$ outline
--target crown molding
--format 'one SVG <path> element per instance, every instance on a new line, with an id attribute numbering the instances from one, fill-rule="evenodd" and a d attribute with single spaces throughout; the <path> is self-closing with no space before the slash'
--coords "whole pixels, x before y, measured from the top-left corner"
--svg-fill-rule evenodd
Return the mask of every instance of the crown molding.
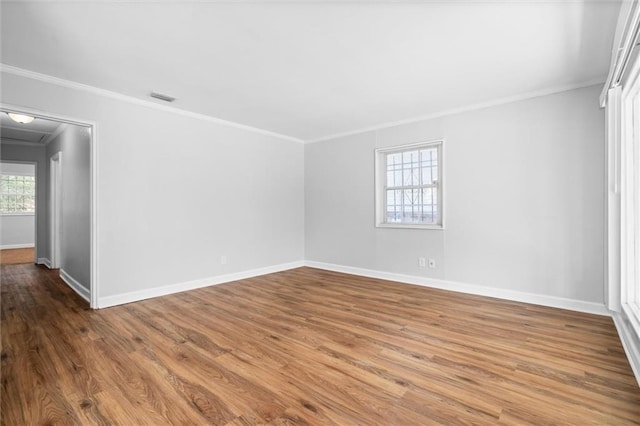
<path id="1" fill-rule="evenodd" d="M 552 87 L 540 90 L 528 92 L 512 96 L 500 98 L 485 102 L 470 105 L 462 107 L 449 109 L 425 115 L 385 123 L 356 130 L 333 134 L 306 141 L 307 144 L 316 143 L 359 134 L 418 122 L 482 109 L 516 102 L 563 92 L 593 86 L 603 84 L 606 80 L 602 77 L 578 83 Z"/>
<path id="2" fill-rule="evenodd" d="M 605 76 L 577 83 L 552 87 L 465 106 L 400 120 L 387 122 L 372 126 L 344 132 L 332 134 L 313 139 L 305 140 L 234 122 L 221 119 L 207 115 L 157 103 L 112 91 L 28 70 L 5 64 L 0 63 L 0 72 L 2 72 L 51 84 L 82 91 L 142 106 L 231 127 L 299 143 L 308 144 L 320 142 L 398 126 L 482 109 L 511 103 L 597 85 L 604 84 Z"/>
<path id="3" fill-rule="evenodd" d="M 297 138 L 242 124 L 174 107 L 161 104 L 93 86 L 40 73 L 5 64 L 0 63 L 0 72 L 10 74 L 76 90 L 82 91 L 130 103 L 192 118 L 235 128 L 255 133 L 299 143 L 305 143 L 302 139 Z"/>
<path id="4" fill-rule="evenodd" d="M 419 4 L 440 4 L 444 3 L 459 4 L 466 4 L 487 3 L 488 0 L 382 0 L 186 0 L 187 3 L 216 4 L 238 4 L 238 5 L 259 3 L 266 4 L 305 4 L 309 5 L 322 4 L 353 4 L 357 5 L 362 4 Z M 134 4 L 145 3 L 167 4 L 178 3 L 184 3 L 185 0 L 91 0 L 92 3 L 130 3 Z M 613 3 L 632 1 L 635 0 L 537 0 L 542 3 L 553 4 L 566 4 Z M 536 0 L 490 0 L 491 3 L 502 4 L 526 4 Z M 31 0 L 29 1 L 40 3 L 59 3 L 61 0 Z M 0 3 L 20 3 L 26 0 L 0 0 Z M 65 0 L 65 3 L 79 3 L 86 2 L 86 0 Z"/>

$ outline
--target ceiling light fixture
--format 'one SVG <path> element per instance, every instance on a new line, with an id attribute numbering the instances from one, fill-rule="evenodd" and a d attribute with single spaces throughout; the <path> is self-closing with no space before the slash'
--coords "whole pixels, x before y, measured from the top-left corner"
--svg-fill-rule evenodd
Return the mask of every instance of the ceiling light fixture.
<path id="1" fill-rule="evenodd" d="M 21 114 L 13 113 L 8 113 L 8 116 L 14 121 L 21 124 L 26 124 L 30 123 L 34 121 L 35 117 Z"/>

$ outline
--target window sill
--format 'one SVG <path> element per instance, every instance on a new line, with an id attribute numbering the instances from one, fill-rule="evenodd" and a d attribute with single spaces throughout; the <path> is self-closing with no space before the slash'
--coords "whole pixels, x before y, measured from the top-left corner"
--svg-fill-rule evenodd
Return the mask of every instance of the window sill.
<path id="1" fill-rule="evenodd" d="M 411 229 L 432 230 L 445 230 L 444 225 L 430 224 L 413 224 L 391 223 L 379 223 L 375 225 L 378 228 L 386 228 L 407 229 Z"/>
<path id="2" fill-rule="evenodd" d="M 16 212 L 14 213 L 0 213 L 1 218 L 2 217 L 15 216 L 35 216 L 35 213 L 31 212 L 23 213 Z"/>

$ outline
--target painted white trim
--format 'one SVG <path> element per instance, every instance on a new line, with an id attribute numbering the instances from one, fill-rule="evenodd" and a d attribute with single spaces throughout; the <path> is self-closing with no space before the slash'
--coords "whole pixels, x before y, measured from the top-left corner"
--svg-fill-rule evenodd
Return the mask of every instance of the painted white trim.
<path id="1" fill-rule="evenodd" d="M 559 86 L 496 99 L 485 102 L 440 111 L 425 115 L 380 124 L 351 131 L 333 134 L 305 141 L 307 144 L 321 142 L 335 139 L 388 128 L 448 116 L 502 105 L 573 90 L 599 85 L 604 83 L 604 78 L 598 78 L 579 83 Z"/>
<path id="2" fill-rule="evenodd" d="M 638 257 L 640 229 L 637 194 L 640 190 L 640 177 L 638 170 L 639 153 L 640 141 L 636 133 L 638 126 L 636 109 L 639 104 L 635 103 L 640 99 L 640 60 L 636 59 L 629 70 L 626 83 L 621 90 L 622 97 L 620 131 L 621 135 L 620 154 L 620 286 L 620 299 L 622 310 L 629 321 L 628 325 L 632 328 L 635 333 L 640 334 L 640 317 L 638 301 L 640 297 L 638 293 L 640 285 L 640 271 L 637 264 Z"/>
<path id="3" fill-rule="evenodd" d="M 334 264 L 306 260 L 305 265 L 310 267 L 368 277 L 387 280 L 458 292 L 539 305 L 601 315 L 609 316 L 610 313 L 603 304 L 564 298 L 554 296 L 542 295 L 518 291 L 458 282 L 408 275 L 387 272 Z"/>
<path id="4" fill-rule="evenodd" d="M 36 264 L 45 266 L 49 269 L 51 269 L 51 261 L 47 258 L 37 258 Z"/>
<path id="5" fill-rule="evenodd" d="M 609 89 L 606 110 L 606 146 L 605 150 L 606 158 L 605 182 L 607 183 L 606 200 L 606 221 L 605 280 L 605 302 L 609 310 L 620 312 L 621 308 L 621 260 L 620 256 L 621 250 L 621 203 L 620 184 L 621 176 L 620 171 L 621 161 L 620 157 L 622 130 L 621 123 L 622 116 L 621 86 Z"/>
<path id="6" fill-rule="evenodd" d="M 611 61 L 608 74 L 602 91 L 599 98 L 601 107 L 605 107 L 608 101 L 607 96 L 608 90 L 619 85 L 624 75 L 628 62 L 632 56 L 637 35 L 640 28 L 640 8 L 635 5 L 639 0 L 630 0 L 622 2 L 618 19 L 615 37 L 613 47 L 611 54 Z"/>
<path id="7" fill-rule="evenodd" d="M 21 217 L 26 216 L 34 216 L 35 218 L 35 212 L 13 212 L 9 213 L 0 213 L 0 217 L 4 217 L 19 216 Z"/>
<path id="8" fill-rule="evenodd" d="M 510 290 L 464 283 L 387 272 L 307 260 L 293 262 L 211 277 L 132 292 L 98 298 L 97 308 L 101 309 L 181 292 L 225 283 L 306 266 L 321 269 L 373 278 L 389 280 L 410 284 L 502 299 L 600 315 L 610 316 L 604 304 Z"/>
<path id="9" fill-rule="evenodd" d="M 98 237 L 99 233 L 98 210 L 99 205 L 98 202 L 98 163 L 98 134 L 98 123 L 93 123 L 91 128 L 90 165 L 91 169 L 90 182 L 90 211 L 92 228 L 90 234 L 90 301 L 91 308 L 97 309 L 98 305 L 99 283 L 99 274 Z"/>
<path id="10" fill-rule="evenodd" d="M 5 112 L 12 112 L 29 115 L 51 121 L 75 125 L 83 127 L 93 127 L 96 123 L 92 121 L 82 120 L 67 116 L 22 106 L 0 102 L 0 111 Z M 0 63 L 0 72 L 2 72 L 2 66 Z"/>
<path id="11" fill-rule="evenodd" d="M 27 243 L 25 244 L 14 244 L 4 245 L 0 245 L 0 249 L 4 250 L 7 249 L 13 249 L 30 248 L 34 248 L 36 244 L 32 243 Z"/>
<path id="12" fill-rule="evenodd" d="M 49 174 L 48 178 L 49 192 L 49 222 L 49 252 L 53 268 L 60 268 L 62 264 L 62 246 L 61 237 L 63 233 L 62 222 L 62 194 L 63 190 L 62 181 L 62 151 L 58 151 L 49 157 Z"/>
<path id="13" fill-rule="evenodd" d="M 76 90 L 78 90 L 146 107 L 160 110 L 196 119 L 210 122 L 260 134 L 278 138 L 299 143 L 305 143 L 302 139 L 234 122 L 178 108 L 174 106 L 163 105 L 156 102 L 138 98 L 89 85 L 68 80 L 0 63 L 0 71 L 10 74 Z"/>
<path id="14" fill-rule="evenodd" d="M 367 0 L 366 3 L 381 4 L 428 4 L 432 3 L 441 4 L 444 0 Z M 553 4 L 560 3 L 567 4 L 576 3 L 580 4 L 587 3 L 607 3 L 611 2 L 616 3 L 621 0 L 539 0 L 539 2 Z M 321 3 L 317 0 L 260 0 L 259 3 L 272 4 L 314 4 Z M 219 4 L 255 4 L 257 0 L 192 0 L 192 2 Z M 506 4 L 531 3 L 533 0 L 491 0 L 491 3 Z M 486 3 L 488 0 L 447 0 L 447 3 L 458 4 L 481 3 Z M 324 0 L 323 3 L 349 3 L 356 4 L 365 0 Z M 154 3 L 167 4 L 183 2 L 185 0 L 154 0 Z M 126 3 L 141 4 L 149 3 L 149 0 L 126 0 Z M 91 3 L 113 3 L 115 0 L 91 0 Z M 38 3 L 59 3 L 61 0 L 38 0 Z M 24 0 L 2 0 L 0 3 L 17 3 L 24 2 Z M 67 0 L 68 3 L 81 3 L 87 0 Z"/>
<path id="15" fill-rule="evenodd" d="M 389 122 L 382 123 L 374 126 L 324 136 L 307 140 L 262 129 L 174 107 L 160 104 L 154 102 L 80 83 L 0 63 L 0 72 L 5 72 L 14 75 L 86 92 L 115 99 L 126 102 L 215 123 L 299 143 L 314 143 L 386 128 L 442 117 L 510 103 L 601 84 L 605 81 L 604 76 L 578 83 L 558 86 L 525 93 L 461 107 L 441 111 L 425 115 Z"/>
<path id="16" fill-rule="evenodd" d="M 640 348 L 633 336 L 633 330 L 628 327 L 626 322 L 620 313 L 615 312 L 611 314 L 623 347 L 637 382 L 640 386 Z"/>
<path id="17" fill-rule="evenodd" d="M 301 267 L 306 265 L 304 261 L 297 261 L 288 263 L 270 266 L 239 272 L 174 284 L 132 292 L 98 298 L 97 308 L 107 308 L 113 306 L 135 302 L 151 298 L 168 295 L 181 292 L 225 283 L 254 277 Z"/>
<path id="18" fill-rule="evenodd" d="M 59 275 L 62 280 L 79 295 L 88 302 L 90 302 L 90 291 L 70 275 L 64 270 L 60 268 Z"/>

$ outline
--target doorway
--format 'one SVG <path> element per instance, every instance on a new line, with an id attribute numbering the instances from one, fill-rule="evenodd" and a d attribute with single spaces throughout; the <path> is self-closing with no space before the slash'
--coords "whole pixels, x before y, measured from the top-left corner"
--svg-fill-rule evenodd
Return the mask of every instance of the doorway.
<path id="1" fill-rule="evenodd" d="M 40 173 L 36 179 L 39 189 L 36 199 L 40 202 L 36 208 L 36 262 L 51 269 L 59 269 L 60 278 L 94 308 L 98 307 L 98 274 L 96 250 L 97 244 L 97 176 L 96 123 L 23 107 L 0 104 L 0 115 L 4 121 L 11 115 L 28 121 L 21 127 L 16 127 L 32 140 L 7 139 L 7 132 L 2 131 L 2 160 L 7 156 L 20 156 L 16 153 L 38 152 L 37 169 Z M 37 138 L 35 124 L 43 128 L 48 122 L 55 130 L 49 129 L 48 134 Z"/>
<path id="2" fill-rule="evenodd" d="M 36 174 L 37 168 L 35 162 L 21 161 L 1 161 L 0 166 L 0 230 L 0 265 L 35 263 L 36 227 L 37 218 L 36 201 Z"/>

